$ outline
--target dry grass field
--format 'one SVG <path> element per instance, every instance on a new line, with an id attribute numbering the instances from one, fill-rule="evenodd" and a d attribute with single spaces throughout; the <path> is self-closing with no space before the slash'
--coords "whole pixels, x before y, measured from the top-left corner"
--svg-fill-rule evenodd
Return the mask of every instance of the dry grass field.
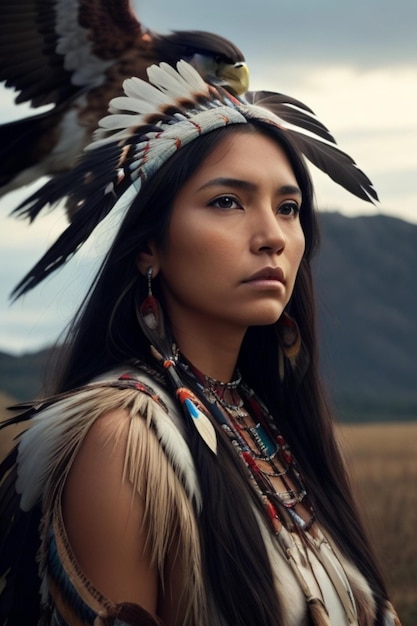
<path id="1" fill-rule="evenodd" d="M 356 425 L 341 425 L 339 431 L 341 443 L 344 449 L 370 532 L 385 575 L 392 600 L 399 613 L 403 626 L 416 626 L 417 622 L 417 420 L 415 423 Z M 12 433 L 0 433 L 0 459 L 12 442 L 12 436 L 17 435 L 17 429 Z M 5 407 L 12 402 L 0 394 L 0 418 L 5 415 Z"/>
<path id="2" fill-rule="evenodd" d="M 388 589 L 404 626 L 416 626 L 417 622 L 417 422 L 412 423 L 361 425 L 345 425 L 340 428 L 341 442 L 345 449 L 353 480 L 357 487 L 359 496 L 373 541 L 386 577 Z"/>
<path id="3" fill-rule="evenodd" d="M 0 430 L 0 462 L 13 444 L 13 438 L 17 435 L 19 431 L 18 427 L 11 427 L 4 430 Z M 0 423 L 3 419 L 11 417 L 13 415 L 11 412 L 7 411 L 7 407 L 12 405 L 16 403 L 16 402 L 4 393 L 0 392 Z"/>

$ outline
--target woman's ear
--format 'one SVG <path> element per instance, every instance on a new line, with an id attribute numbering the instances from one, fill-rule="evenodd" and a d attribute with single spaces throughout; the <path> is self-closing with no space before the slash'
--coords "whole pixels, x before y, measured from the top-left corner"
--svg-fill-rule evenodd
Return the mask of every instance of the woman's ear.
<path id="1" fill-rule="evenodd" d="M 157 247 L 153 241 L 146 246 L 144 250 L 140 251 L 137 257 L 137 266 L 140 273 L 144 276 L 146 276 L 146 273 L 149 267 L 152 267 L 152 274 L 154 279 L 159 272 L 160 266 L 160 256 Z"/>

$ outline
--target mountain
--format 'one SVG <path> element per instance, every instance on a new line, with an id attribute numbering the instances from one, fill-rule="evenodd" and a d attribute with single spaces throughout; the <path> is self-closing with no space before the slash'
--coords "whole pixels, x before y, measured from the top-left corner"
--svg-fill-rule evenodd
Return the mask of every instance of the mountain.
<path id="1" fill-rule="evenodd" d="M 379 216 L 348 218 L 336 213 L 321 213 L 320 218 L 322 245 L 314 265 L 323 374 L 337 414 L 343 420 L 416 419 L 417 412 L 417 226 L 391 217 Z M 20 357 L 0 353 L 0 389 L 16 399 L 26 399 L 35 395 L 40 388 L 43 371 L 48 359 L 48 349 L 35 354 L 26 354 Z"/>
<path id="2" fill-rule="evenodd" d="M 6 395 L 19 400 L 27 400 L 34 397 L 38 393 L 42 386 L 43 377 L 50 355 L 50 350 L 46 349 L 35 353 L 29 353 L 18 356 L 8 354 L 4 352 L 0 352 L 0 388 Z"/>
<path id="3" fill-rule="evenodd" d="M 367 216 L 348 218 L 336 213 L 323 213 L 320 217 L 322 240 L 321 250 L 315 264 L 315 273 L 318 296 L 319 321 L 322 340 L 322 367 L 332 396 L 342 415 L 351 419 L 355 414 L 359 419 L 362 413 L 376 418 L 387 417 L 394 411 L 397 416 L 417 416 L 417 225 L 386 216 Z"/>

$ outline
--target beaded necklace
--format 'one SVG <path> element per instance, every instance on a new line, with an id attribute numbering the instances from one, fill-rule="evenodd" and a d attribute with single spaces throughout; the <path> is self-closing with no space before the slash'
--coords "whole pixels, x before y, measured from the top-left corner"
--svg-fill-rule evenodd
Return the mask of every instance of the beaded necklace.
<path id="1" fill-rule="evenodd" d="M 178 361 L 195 379 L 206 399 L 212 404 L 217 403 L 223 409 L 214 413 L 216 420 L 231 442 L 233 448 L 238 454 L 246 466 L 253 484 L 265 507 L 274 532 L 280 532 L 283 524 L 288 530 L 293 530 L 295 525 L 305 532 L 309 530 L 315 521 L 313 509 L 308 499 L 307 492 L 301 477 L 300 471 L 288 445 L 276 426 L 266 407 L 250 388 L 243 382 L 239 372 L 234 380 L 224 383 L 203 374 L 192 365 L 182 361 Z M 304 520 L 295 509 L 301 502 L 309 515 L 309 520 Z M 285 488 L 278 492 L 272 483 L 273 478 L 279 478 Z M 247 442 L 246 434 L 252 445 Z"/>
<path id="2" fill-rule="evenodd" d="M 314 591 L 307 579 L 309 575 L 316 577 L 308 554 L 308 547 L 326 571 L 344 609 L 349 626 L 358 626 L 357 613 L 350 585 L 339 559 L 320 529 L 315 526 L 312 533 L 308 532 L 313 526 L 315 516 L 296 461 L 287 443 L 279 431 L 266 407 L 250 388 L 242 382 L 240 374 L 231 383 L 223 383 L 204 375 L 182 357 L 174 344 L 172 348 L 173 362 L 169 365 L 175 365 L 191 376 L 211 405 L 209 412 L 212 419 L 216 420 L 230 441 L 231 445 L 247 468 L 248 477 L 260 498 L 270 520 L 273 533 L 305 597 L 311 622 L 315 626 L 330 626 L 329 616 L 320 591 Z M 275 488 L 274 483 L 283 485 L 285 490 L 281 492 Z M 301 543 L 298 547 L 293 533 L 299 536 Z M 310 573 L 306 575 L 306 566 Z M 309 514 L 309 519 L 303 519 Z"/>
<path id="3" fill-rule="evenodd" d="M 315 521 L 315 514 L 304 485 L 298 464 L 287 443 L 274 422 L 272 417 L 265 405 L 243 381 L 239 372 L 234 380 L 225 384 L 203 374 L 189 363 L 179 359 L 179 352 L 176 353 L 177 364 L 193 377 L 205 397 L 214 406 L 218 405 L 224 410 L 213 410 L 212 413 L 247 468 L 250 479 L 262 501 L 271 523 L 272 529 L 305 596 L 312 622 L 316 626 L 330 626 L 327 612 L 322 600 L 313 594 L 294 556 L 294 550 L 299 550 L 290 536 L 291 531 L 296 530 L 301 542 L 313 552 L 324 568 L 333 584 L 344 609 L 349 625 L 358 626 L 358 621 L 355 603 L 349 583 L 337 557 L 319 528 L 315 530 L 316 539 L 309 532 Z M 277 477 L 285 487 L 285 491 L 277 491 L 272 482 Z M 306 520 L 295 510 L 299 503 L 310 517 Z M 248 445 L 243 433 L 248 434 L 253 446 Z M 266 470 L 262 468 L 262 464 L 268 465 L 270 469 Z M 249 420 L 254 422 L 250 425 L 246 424 Z"/>

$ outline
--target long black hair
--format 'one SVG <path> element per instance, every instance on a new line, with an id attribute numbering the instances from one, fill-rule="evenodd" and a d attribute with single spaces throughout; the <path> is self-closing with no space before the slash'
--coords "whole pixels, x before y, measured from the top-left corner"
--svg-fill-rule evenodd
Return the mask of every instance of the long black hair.
<path id="1" fill-rule="evenodd" d="M 318 245 L 318 230 L 313 207 L 312 184 L 302 157 L 283 132 L 259 121 L 232 126 L 211 132 L 188 144 L 169 159 L 142 189 L 128 211 L 108 256 L 70 330 L 66 344 L 67 350 L 60 376 L 52 391 L 61 392 L 82 385 L 103 372 L 132 359 L 150 361 L 149 346 L 138 325 L 135 314 L 135 298 L 146 296 L 146 282 L 138 275 L 137 258 L 139 251 L 145 250 L 150 240 L 163 247 L 167 232 L 172 204 L 178 191 L 222 139 L 232 133 L 259 132 L 275 140 L 287 154 L 302 193 L 300 217 L 306 245 L 288 310 L 298 323 L 308 361 L 301 375 L 287 366 L 283 380 L 278 376 L 278 335 L 276 325 L 248 329 L 241 348 L 238 365 L 246 382 L 256 391 L 267 405 L 279 428 L 290 444 L 298 460 L 319 521 L 329 532 L 342 552 L 358 567 L 370 585 L 377 604 L 377 624 L 382 624 L 382 608 L 386 595 L 383 581 L 365 535 L 333 431 L 333 421 L 319 378 L 314 296 L 310 261 Z M 195 458 L 203 496 L 203 512 L 199 521 L 207 587 L 216 599 L 225 623 L 234 626 L 253 624 L 260 626 L 280 626 L 283 622 L 267 554 L 248 494 L 247 480 L 239 463 L 220 436 L 219 453 L 215 459 L 189 430 L 188 435 L 190 448 Z M 158 296 L 158 279 L 153 290 Z"/>

